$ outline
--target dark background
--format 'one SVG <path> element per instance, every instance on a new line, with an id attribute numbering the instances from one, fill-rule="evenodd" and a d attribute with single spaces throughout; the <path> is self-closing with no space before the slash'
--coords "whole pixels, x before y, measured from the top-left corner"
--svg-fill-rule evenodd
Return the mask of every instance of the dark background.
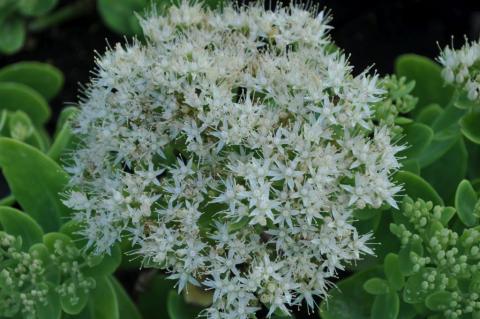
<path id="1" fill-rule="evenodd" d="M 364 0 L 360 1 L 330 0 L 306 0 L 329 10 L 334 19 L 331 23 L 334 27 L 332 36 L 336 43 L 350 55 L 350 60 L 357 71 L 371 66 L 381 74 L 392 73 L 394 58 L 403 53 L 417 53 L 433 58 L 438 55 L 437 41 L 442 47 L 450 42 L 453 35 L 455 46 L 462 45 L 464 35 L 471 39 L 477 39 L 480 31 L 480 1 L 458 0 L 454 1 L 400 0 Z M 28 35 L 26 46 L 21 52 L 11 56 L 0 56 L 0 66 L 13 62 L 24 60 L 34 60 L 52 63 L 63 71 L 66 79 L 63 91 L 51 104 L 55 113 L 48 128 L 52 129 L 58 112 L 64 105 L 77 101 L 80 83 L 86 83 L 94 64 L 94 51 L 103 52 L 108 42 L 112 44 L 125 39 L 106 28 L 92 5 L 87 14 L 41 33 Z M 69 0 L 61 0 L 60 5 L 70 2 Z"/>

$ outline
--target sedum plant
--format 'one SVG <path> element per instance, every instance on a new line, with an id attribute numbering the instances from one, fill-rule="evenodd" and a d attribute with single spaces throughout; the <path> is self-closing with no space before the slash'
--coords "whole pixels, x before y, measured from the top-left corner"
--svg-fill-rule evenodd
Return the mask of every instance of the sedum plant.
<path id="1" fill-rule="evenodd" d="M 368 245 L 370 234 L 360 234 L 352 224 L 352 211 L 357 208 L 379 208 L 382 204 L 396 206 L 394 196 L 401 189 L 389 178 L 400 167 L 395 155 L 405 147 L 393 143 L 391 127 L 375 120 L 374 105 L 382 100 L 385 91 L 378 83 L 378 77 L 362 72 L 355 77 L 344 53 L 330 50 L 329 20 L 323 12 L 309 11 L 295 6 L 268 12 L 258 5 L 237 8 L 227 5 L 220 11 L 205 10 L 200 3 L 181 2 L 161 16 L 154 12 L 140 22 L 147 44 L 135 41 L 123 47 L 118 45 L 99 59 L 96 74 L 89 85 L 74 124 L 74 133 L 82 140 L 68 167 L 72 189 L 64 203 L 75 211 L 74 219 L 82 224 L 80 232 L 94 252 L 107 254 L 115 243 L 127 239 L 146 265 L 164 270 L 182 292 L 189 283 L 213 291 L 213 304 L 202 313 L 208 318 L 252 318 L 261 307 L 266 307 L 268 315 L 290 313 L 290 308 L 303 302 L 313 309 L 316 297 L 324 297 L 338 270 L 372 252 Z"/>
<path id="2" fill-rule="evenodd" d="M 23 46 L 25 41 L 27 29 L 26 22 L 29 18 L 43 16 L 55 7 L 58 1 L 59 0 L 0 0 L 0 53 L 5 54 L 13 54 L 20 50 Z"/>

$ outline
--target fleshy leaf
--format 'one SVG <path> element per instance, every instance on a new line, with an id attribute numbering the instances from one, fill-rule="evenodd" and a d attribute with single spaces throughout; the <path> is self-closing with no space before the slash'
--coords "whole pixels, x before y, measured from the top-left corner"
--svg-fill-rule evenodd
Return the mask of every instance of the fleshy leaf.
<path id="1" fill-rule="evenodd" d="M 414 199 L 421 198 L 427 201 L 432 201 L 436 205 L 443 205 L 443 201 L 442 199 L 431 185 L 422 178 L 410 172 L 404 171 L 400 171 L 395 174 L 394 178 L 398 183 L 403 185 L 404 191 L 406 194 Z"/>
<path id="2" fill-rule="evenodd" d="M 0 166 L 7 181 L 11 191 L 22 208 L 28 214 L 38 222 L 46 232 L 58 230 L 64 218 L 68 216 L 70 211 L 63 204 L 60 199 L 60 193 L 64 191 L 69 178 L 60 166 L 41 152 L 33 147 L 9 138 L 0 138 Z"/>
<path id="3" fill-rule="evenodd" d="M 25 112 L 36 125 L 40 125 L 44 123 L 49 119 L 51 112 L 46 100 L 38 92 L 23 84 L 18 83 L 2 82 L 0 85 L 0 110 L 5 110 L 15 111 L 19 110 Z"/>
<path id="4" fill-rule="evenodd" d="M 480 144 L 480 112 L 476 111 L 467 114 L 462 117 L 460 121 L 460 125 L 463 135 L 471 141 L 477 144 Z"/>
<path id="5" fill-rule="evenodd" d="M 397 291 L 403 288 L 405 280 L 404 276 L 400 270 L 399 259 L 398 255 L 390 253 L 385 257 L 384 264 L 384 271 L 387 279 L 391 287 Z"/>
<path id="6" fill-rule="evenodd" d="M 378 295 L 387 294 L 389 291 L 389 286 L 387 282 L 383 279 L 376 277 L 375 277 L 366 281 L 363 285 L 364 290 L 370 294 L 374 295 Z"/>
<path id="7" fill-rule="evenodd" d="M 11 235 L 18 236 L 22 237 L 22 246 L 24 250 L 28 250 L 29 247 L 36 243 L 42 242 L 43 232 L 41 228 L 36 221 L 26 214 L 14 208 L 6 207 L 0 207 L 0 225 L 2 229 Z"/>
<path id="8" fill-rule="evenodd" d="M 380 267 L 374 267 L 360 272 L 341 281 L 337 285 L 338 289 L 334 288 L 330 290 L 328 299 L 321 302 L 320 313 L 322 319 L 370 319 L 371 307 L 375 297 L 365 292 L 362 286 L 364 282 L 370 278 L 383 275 Z"/>
<path id="9" fill-rule="evenodd" d="M 167 309 L 170 319 L 195 319 L 198 315 L 202 308 L 186 303 L 183 296 L 178 294 L 175 290 L 171 290 L 168 295 L 167 304 Z"/>
<path id="10" fill-rule="evenodd" d="M 119 319 L 140 319 L 142 318 L 137 308 L 123 287 L 118 280 L 111 276 L 110 280 L 115 290 L 116 296 L 118 301 L 119 311 Z M 164 318 L 159 316 L 158 318 Z"/>
<path id="11" fill-rule="evenodd" d="M 404 131 L 405 137 L 401 141 L 402 143 L 406 143 L 407 149 L 399 153 L 399 157 L 404 157 L 408 159 L 411 159 L 421 154 L 428 146 L 431 142 L 434 134 L 432 129 L 424 124 L 418 123 L 415 123 L 404 126 Z"/>
<path id="12" fill-rule="evenodd" d="M 23 15 L 30 16 L 39 16 L 45 14 L 49 11 L 57 4 L 58 0 L 21 0 L 23 1 L 18 1 L 18 5 L 17 6 L 19 10 Z"/>
<path id="13" fill-rule="evenodd" d="M 19 18 L 8 18 L 0 22 L 0 53 L 9 54 L 13 54 L 21 49 L 25 41 L 25 37 L 26 33 L 24 21 Z"/>
<path id="14" fill-rule="evenodd" d="M 371 319 L 397 319 L 399 314 L 400 302 L 398 294 L 393 291 L 386 294 L 378 295 L 375 298 L 372 308 Z"/>
<path id="15" fill-rule="evenodd" d="M 20 62 L 8 65 L 0 69 L 0 82 L 14 82 L 23 84 L 33 89 L 42 95 L 45 99 L 49 100 L 56 96 L 62 87 L 64 80 L 62 72 L 55 67 L 49 64 L 37 62 Z"/>
<path id="16" fill-rule="evenodd" d="M 452 297 L 451 292 L 445 291 L 437 291 L 427 296 L 426 301 L 425 299 L 425 304 L 430 310 L 437 311 L 442 310 L 443 307 L 448 304 L 452 299 Z"/>
<path id="17" fill-rule="evenodd" d="M 444 155 L 432 164 L 422 169 L 422 176 L 429 184 L 433 186 L 443 200 L 449 205 L 453 204 L 455 194 L 456 186 L 466 175 L 468 162 L 468 155 L 463 138 L 460 138 Z"/>
<path id="18" fill-rule="evenodd" d="M 455 206 L 459 218 L 466 226 L 471 227 L 476 226 L 477 218 L 474 214 L 474 209 L 476 204 L 478 200 L 478 196 L 470 182 L 467 180 L 462 180 L 458 186 L 456 191 L 455 198 Z"/>
<path id="19" fill-rule="evenodd" d="M 417 113 L 429 104 L 436 103 L 442 106 L 446 106 L 449 102 L 453 93 L 453 89 L 449 86 L 445 86 L 444 81 L 441 75 L 441 67 L 433 61 L 425 57 L 413 54 L 405 54 L 398 57 L 395 63 L 395 72 L 399 77 L 404 76 L 409 80 L 414 80 L 416 84 L 411 94 L 419 98 L 418 103 L 414 113 Z"/>

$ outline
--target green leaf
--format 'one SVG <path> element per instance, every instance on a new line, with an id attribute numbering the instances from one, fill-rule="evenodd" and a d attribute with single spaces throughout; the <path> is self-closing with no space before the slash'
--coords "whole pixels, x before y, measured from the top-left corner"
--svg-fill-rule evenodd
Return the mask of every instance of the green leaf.
<path id="1" fill-rule="evenodd" d="M 12 193 L 24 211 L 37 221 L 46 232 L 58 230 L 63 221 L 62 219 L 68 216 L 70 212 L 68 208 L 63 205 L 59 194 L 64 191 L 69 179 L 68 175 L 64 172 L 60 166 L 38 150 L 26 144 L 7 138 L 0 138 L 0 166 L 6 179 Z"/>
<path id="2" fill-rule="evenodd" d="M 18 4 L 17 6 L 19 10 L 23 15 L 30 16 L 38 16 L 46 14 L 49 11 L 57 4 L 58 0 L 18 0 Z"/>
<path id="3" fill-rule="evenodd" d="M 0 21 L 0 53 L 9 54 L 15 53 L 21 49 L 25 41 L 25 36 L 26 32 L 25 27 L 23 20 L 19 19 L 11 18 Z"/>
<path id="4" fill-rule="evenodd" d="M 429 105 L 423 108 L 417 116 L 415 120 L 421 123 L 431 126 L 434 122 L 443 112 L 443 110 L 440 105 L 436 104 L 429 104 Z"/>
<path id="5" fill-rule="evenodd" d="M 416 175 L 420 175 L 421 171 L 419 161 L 415 159 L 409 160 L 408 159 L 403 161 L 402 162 L 402 170 L 410 172 Z"/>
<path id="6" fill-rule="evenodd" d="M 10 112 L 8 119 L 9 132 L 10 137 L 20 141 L 26 141 L 33 134 L 34 130 L 33 124 L 27 114 L 21 111 L 14 112 Z"/>
<path id="7" fill-rule="evenodd" d="M 78 143 L 78 139 L 74 135 L 71 128 L 71 124 L 68 118 L 64 119 L 64 123 L 62 128 L 56 133 L 55 139 L 47 154 L 53 159 L 58 162 L 61 162 L 61 160 L 65 160 L 66 153 L 73 150 L 75 145 Z M 76 114 L 73 113 L 68 116 L 72 117 Z"/>
<path id="8" fill-rule="evenodd" d="M 122 254 L 120 248 L 118 244 L 117 244 L 112 247 L 110 254 L 104 254 L 102 260 L 99 264 L 92 267 L 84 270 L 83 273 L 88 276 L 93 276 L 93 277 L 110 275 L 117 269 L 121 262 Z"/>
<path id="9" fill-rule="evenodd" d="M 413 304 L 422 303 L 429 293 L 426 289 L 422 288 L 422 284 L 424 281 L 424 275 L 430 272 L 430 269 L 425 268 L 409 277 L 406 282 L 405 287 L 403 291 L 403 300 L 407 303 Z"/>
<path id="10" fill-rule="evenodd" d="M 49 64 L 37 62 L 20 62 L 11 64 L 0 69 L 0 82 L 12 82 L 24 84 L 41 94 L 46 100 L 50 100 L 60 92 L 64 82 L 64 78 L 62 72 L 55 67 Z"/>
<path id="11" fill-rule="evenodd" d="M 426 300 L 425 301 L 425 305 L 431 310 L 435 311 L 439 311 L 441 310 L 447 305 L 451 302 L 452 298 L 451 292 L 445 291 L 437 291 L 427 296 Z"/>
<path id="12" fill-rule="evenodd" d="M 36 311 L 37 319 L 59 319 L 61 316 L 61 308 L 59 295 L 55 291 L 54 287 L 51 287 L 48 292 L 47 297 L 46 295 L 47 303 L 45 304 L 37 304 Z"/>
<path id="13" fill-rule="evenodd" d="M 45 246 L 49 249 L 49 251 L 53 253 L 55 250 L 55 245 L 57 242 L 61 242 L 65 245 L 71 245 L 73 244 L 72 239 L 68 236 L 62 233 L 56 232 L 49 232 L 43 236 L 43 242 Z"/>
<path id="14" fill-rule="evenodd" d="M 424 124 L 418 123 L 414 123 L 409 125 L 404 126 L 404 131 L 405 137 L 401 141 L 402 143 L 406 143 L 408 148 L 398 154 L 399 157 L 404 157 L 410 160 L 415 157 L 419 156 L 428 146 L 432 141 L 434 133 L 432 129 Z"/>
<path id="15" fill-rule="evenodd" d="M 463 116 L 460 121 L 460 125 L 463 135 L 471 141 L 477 144 L 480 144 L 480 112 L 478 111 L 473 111 Z"/>
<path id="16" fill-rule="evenodd" d="M 422 178 L 410 172 L 404 171 L 398 171 L 394 176 L 395 181 L 403 186 L 405 194 L 413 198 L 414 199 L 421 198 L 427 201 L 432 201 L 436 205 L 443 205 L 443 201 L 442 199 L 429 183 Z"/>
<path id="17" fill-rule="evenodd" d="M 62 309 L 65 313 L 73 315 L 79 314 L 86 306 L 89 299 L 89 291 L 84 289 L 75 289 L 75 297 L 79 299 L 73 300 L 69 294 L 60 296 L 60 300 Z M 64 284 L 68 285 L 75 282 L 72 280 L 67 280 Z"/>
<path id="18" fill-rule="evenodd" d="M 455 194 L 456 186 L 466 175 L 468 162 L 468 155 L 463 138 L 460 138 L 444 155 L 432 164 L 422 169 L 422 177 L 433 186 L 438 193 L 444 200 L 447 205 L 453 204 Z"/>
<path id="19" fill-rule="evenodd" d="M 374 301 L 372 307 L 371 319 L 394 319 L 398 318 L 400 306 L 399 296 L 396 292 L 392 291 L 392 292 L 385 294 L 376 296 Z"/>
<path id="20" fill-rule="evenodd" d="M 466 226 L 471 227 L 476 226 L 477 218 L 474 214 L 474 209 L 476 204 L 478 200 L 478 196 L 470 182 L 467 180 L 462 180 L 458 186 L 455 195 L 455 206 L 459 218 Z"/>
<path id="21" fill-rule="evenodd" d="M 390 253 L 385 257 L 384 264 L 384 271 L 389 284 L 393 289 L 398 291 L 403 288 L 405 281 L 404 276 L 400 269 L 399 258 L 397 254 Z"/>
<path id="22" fill-rule="evenodd" d="M 362 284 L 370 278 L 383 275 L 380 267 L 376 267 L 363 271 L 359 272 L 337 283 L 337 289 L 334 288 L 330 290 L 329 294 L 330 296 L 327 300 L 323 300 L 320 306 L 320 314 L 322 319 L 366 319 L 370 318 L 371 306 L 374 300 L 374 296 L 366 293 L 363 289 Z"/>
<path id="23" fill-rule="evenodd" d="M 101 277 L 96 279 L 96 288 L 90 293 L 89 307 L 92 319 L 120 319 L 119 308 L 118 302 L 114 287 L 110 280 L 106 277 Z"/>
<path id="24" fill-rule="evenodd" d="M 121 34 L 129 35 L 129 36 L 141 34 L 141 29 L 137 18 L 134 13 L 142 14 L 145 10 L 149 8 L 150 1 L 144 0 L 126 0 L 122 1 L 114 0 L 98 0 L 97 5 L 98 11 L 105 24 L 114 31 Z"/>
<path id="25" fill-rule="evenodd" d="M 411 255 L 414 254 L 418 256 L 423 256 L 423 248 L 422 244 L 420 240 L 412 240 L 408 244 L 401 248 L 398 255 L 399 267 L 400 270 L 403 275 L 407 276 L 411 275 L 414 271 L 414 264 L 411 259 Z"/>
<path id="26" fill-rule="evenodd" d="M 203 308 L 186 303 L 183 296 L 179 295 L 175 290 L 171 290 L 168 295 L 167 304 L 167 309 L 170 319 L 195 319 Z"/>
<path id="27" fill-rule="evenodd" d="M 445 107 L 451 99 L 453 92 L 453 88 L 449 86 L 445 86 L 444 81 L 441 75 L 441 67 L 433 61 L 425 57 L 413 54 L 404 54 L 397 58 L 395 65 L 395 72 L 399 77 L 404 76 L 409 80 L 414 80 L 416 84 L 411 94 L 419 99 L 416 109 L 413 111 L 416 115 L 427 105 L 435 103 Z"/>
<path id="28" fill-rule="evenodd" d="M 68 106 L 64 108 L 63 108 L 58 117 L 54 135 L 56 137 L 63 128 L 67 122 L 67 121 L 71 121 L 78 112 L 80 110 L 76 107 L 74 106 Z"/>
<path id="29" fill-rule="evenodd" d="M 42 242 L 43 232 L 40 226 L 31 217 L 24 213 L 14 208 L 6 207 L 0 207 L 0 224 L 3 230 L 10 234 L 10 235 L 19 236 L 22 238 L 22 246 L 24 250 L 28 250 L 29 247 L 36 243 Z"/>
<path id="30" fill-rule="evenodd" d="M 36 125 L 40 125 L 44 123 L 49 119 L 51 112 L 46 100 L 38 92 L 23 84 L 17 83 L 2 82 L 0 85 L 0 110 L 5 110 L 15 111 L 19 110 L 25 112 Z"/>
<path id="31" fill-rule="evenodd" d="M 436 132 L 431 143 L 429 145 L 422 153 L 418 158 L 421 168 L 425 167 L 433 163 L 443 156 L 457 142 L 462 137 L 459 131 L 455 126 L 450 128 L 439 132 Z"/>
<path id="32" fill-rule="evenodd" d="M 141 319 L 142 317 L 140 313 L 135 305 L 127 293 L 117 279 L 111 276 L 110 280 L 115 290 L 116 296 L 118 301 L 119 311 L 119 319 Z M 158 318 L 164 318 L 159 316 Z"/>
<path id="33" fill-rule="evenodd" d="M 364 290 L 370 294 L 375 295 L 379 295 L 386 294 L 390 291 L 389 286 L 387 282 L 383 279 L 376 277 L 375 277 L 366 281 L 363 285 Z"/>
<path id="34" fill-rule="evenodd" d="M 173 289 L 174 281 L 165 279 L 165 277 L 154 272 L 146 272 L 140 276 L 138 282 L 143 292 L 139 296 L 137 304 L 144 318 L 146 319 L 169 318 L 166 304 L 169 292 Z"/>

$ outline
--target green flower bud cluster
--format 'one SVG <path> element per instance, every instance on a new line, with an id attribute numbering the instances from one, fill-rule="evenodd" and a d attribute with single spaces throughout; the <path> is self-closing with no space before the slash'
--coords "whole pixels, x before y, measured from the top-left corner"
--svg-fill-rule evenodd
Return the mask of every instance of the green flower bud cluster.
<path id="1" fill-rule="evenodd" d="M 379 122 L 387 125 L 393 127 L 397 134 L 401 134 L 401 128 L 395 124 L 399 115 L 408 113 L 414 109 L 418 101 L 418 98 L 410 94 L 415 86 L 415 81 L 409 81 L 404 77 L 399 78 L 395 75 L 390 75 L 383 78 L 380 85 L 386 92 L 385 97 L 386 98 L 376 104 L 374 108 L 374 118 Z"/>
<path id="2" fill-rule="evenodd" d="M 36 318 L 36 305 L 43 304 L 47 302 L 46 296 L 49 288 L 45 274 L 45 268 L 42 261 L 34 254 L 22 251 L 22 242 L 21 238 L 12 236 L 0 230 L 0 317 L 12 317 L 20 313 L 25 318 Z"/>
<path id="3" fill-rule="evenodd" d="M 79 304 L 80 300 L 79 294 L 86 295 L 95 287 L 96 281 L 91 277 L 83 275 L 82 269 L 88 266 L 88 261 L 90 257 L 85 258 L 85 257 L 79 249 L 73 245 L 66 244 L 64 241 L 58 240 L 54 244 L 54 252 L 51 256 L 52 261 L 57 265 L 62 279 L 61 284 L 56 287 L 56 292 L 63 298 L 67 298 L 69 303 L 73 305 Z"/>
<path id="4" fill-rule="evenodd" d="M 0 230 L 0 318 L 19 318 L 30 319 L 38 318 L 38 313 L 51 302 L 51 294 L 55 295 L 54 299 L 61 300 L 62 306 L 83 308 L 86 298 L 91 290 L 95 288 L 96 282 L 94 278 L 84 274 L 86 269 L 101 262 L 101 257 L 87 256 L 75 246 L 69 237 L 62 234 L 54 234 L 58 238 L 50 238 L 53 240 L 35 244 L 27 251 L 22 245 L 22 238 L 13 236 Z"/>
<path id="5" fill-rule="evenodd" d="M 396 223 L 391 224 L 390 229 L 401 240 L 401 249 L 399 253 L 399 266 L 406 279 L 403 291 L 403 300 L 407 303 L 415 304 L 424 303 L 428 310 L 446 319 L 467 318 L 478 318 L 480 314 L 480 246 L 480 231 L 479 227 L 467 228 L 460 234 L 446 226 L 448 222 L 453 216 L 456 211 L 450 207 L 433 206 L 433 204 L 420 199 L 414 201 L 407 196 L 403 203 L 401 216 L 395 216 Z"/>

